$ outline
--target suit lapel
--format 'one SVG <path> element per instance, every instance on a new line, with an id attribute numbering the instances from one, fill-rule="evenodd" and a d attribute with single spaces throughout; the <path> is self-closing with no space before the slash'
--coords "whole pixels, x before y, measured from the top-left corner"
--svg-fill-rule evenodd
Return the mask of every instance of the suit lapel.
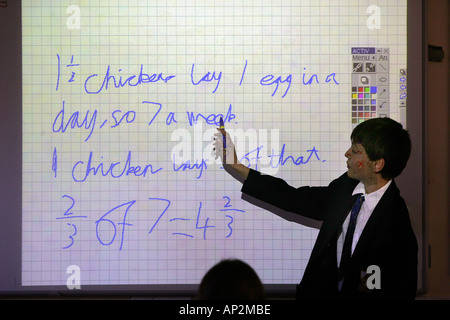
<path id="1" fill-rule="evenodd" d="M 327 215 L 323 222 L 309 261 L 316 261 L 329 246 L 336 246 L 338 236 L 341 232 L 343 222 L 347 216 L 356 200 L 356 196 L 352 196 L 353 191 L 359 181 L 349 178 L 346 172 L 339 178 L 340 182 L 331 190 L 329 196 L 330 206 L 328 209 Z M 336 257 L 336 251 L 333 256 Z"/>
<path id="2" fill-rule="evenodd" d="M 336 234 L 337 238 L 342 231 L 342 225 L 350 212 L 355 202 L 356 202 L 357 196 L 348 196 L 350 197 L 346 197 L 345 201 L 342 201 L 341 205 L 337 206 L 336 209 L 336 214 L 334 215 L 335 219 L 332 220 L 332 224 L 331 228 L 333 229 Z"/>
<path id="3" fill-rule="evenodd" d="M 336 204 L 331 208 L 330 220 L 329 218 L 330 224 L 328 234 L 337 233 L 336 237 L 340 234 L 342 227 L 343 222 L 349 213 L 356 200 L 356 196 L 352 195 L 354 189 L 358 183 L 358 181 L 348 178 L 348 182 L 347 185 L 341 187 L 337 196 L 337 200 L 332 202 Z"/>
<path id="4" fill-rule="evenodd" d="M 351 193 L 346 192 L 340 196 L 340 200 L 337 205 L 333 207 L 329 217 L 326 221 L 321 227 L 319 237 L 318 236 L 317 248 L 314 253 L 320 255 L 323 249 L 332 242 L 336 242 L 338 237 L 342 230 L 342 225 L 344 221 L 351 209 L 353 205 L 356 200 L 356 196 L 352 196 Z"/>
<path id="5" fill-rule="evenodd" d="M 365 252 L 366 249 L 370 242 L 370 240 L 376 231 L 380 220 L 380 217 L 387 212 L 392 212 L 388 209 L 392 206 L 392 200 L 394 196 L 398 193 L 398 189 L 396 186 L 394 180 L 386 191 L 373 211 L 360 237 L 353 253 L 352 257 L 357 257 L 360 252 Z"/>

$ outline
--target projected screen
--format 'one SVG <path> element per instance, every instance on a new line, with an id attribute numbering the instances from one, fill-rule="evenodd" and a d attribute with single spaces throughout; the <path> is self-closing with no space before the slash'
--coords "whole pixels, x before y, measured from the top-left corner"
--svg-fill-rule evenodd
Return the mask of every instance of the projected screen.
<path id="1" fill-rule="evenodd" d="M 224 171 L 221 162 L 214 157 L 213 138 L 221 116 L 236 146 L 239 159 L 250 168 L 285 179 L 290 185 L 327 185 L 347 170 L 344 153 L 350 146 L 350 133 L 358 123 L 376 117 L 391 117 L 408 128 L 407 1 L 273 1 L 26 1 L 22 2 L 22 68 L 23 90 L 22 225 L 21 286 L 67 286 L 76 271 L 80 285 L 139 285 L 198 284 L 208 269 L 221 260 L 228 258 L 242 259 L 254 268 L 264 284 L 296 284 L 301 280 L 318 232 L 317 228 L 300 224 L 295 218 L 286 219 L 241 199 L 241 184 Z"/>

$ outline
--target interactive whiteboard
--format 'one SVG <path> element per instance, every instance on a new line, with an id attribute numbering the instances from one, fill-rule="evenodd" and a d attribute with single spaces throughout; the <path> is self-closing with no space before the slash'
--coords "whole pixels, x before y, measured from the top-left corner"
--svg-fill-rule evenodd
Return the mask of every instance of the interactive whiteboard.
<path id="1" fill-rule="evenodd" d="M 21 7 L 22 41 L 22 160 L 21 287 L 63 286 L 72 289 L 109 285 L 197 285 L 210 267 L 225 258 L 239 258 L 252 265 L 265 285 L 296 285 L 301 279 L 318 232 L 317 228 L 302 225 L 289 214 L 287 219 L 241 199 L 241 184 L 228 175 L 214 158 L 212 140 L 221 116 L 235 142 L 239 158 L 251 168 L 283 178 L 293 185 L 325 185 L 346 171 L 344 154 L 350 145 L 349 136 L 355 125 L 369 118 L 389 116 L 409 128 L 409 69 L 407 21 L 407 0 L 385 1 L 240 1 L 29 1 L 24 0 Z"/>

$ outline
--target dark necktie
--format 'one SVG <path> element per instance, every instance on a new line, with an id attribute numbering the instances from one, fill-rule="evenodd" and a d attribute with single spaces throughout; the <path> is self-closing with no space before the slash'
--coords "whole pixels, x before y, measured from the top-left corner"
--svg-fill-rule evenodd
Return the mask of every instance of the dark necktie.
<path id="1" fill-rule="evenodd" d="M 348 226 L 347 231 L 344 242 L 341 259 L 339 269 L 339 281 L 343 280 L 345 268 L 349 261 L 351 256 L 351 252 L 353 237 L 354 232 L 359 211 L 364 200 L 364 196 L 361 194 L 359 194 L 357 199 L 351 210 L 350 220 Z"/>

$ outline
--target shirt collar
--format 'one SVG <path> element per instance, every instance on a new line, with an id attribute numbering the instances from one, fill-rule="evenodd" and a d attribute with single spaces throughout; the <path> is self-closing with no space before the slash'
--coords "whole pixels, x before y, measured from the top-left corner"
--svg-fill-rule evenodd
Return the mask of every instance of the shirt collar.
<path id="1" fill-rule="evenodd" d="M 358 184 L 355 188 L 352 195 L 362 194 L 364 197 L 364 202 L 368 207 L 369 210 L 373 210 L 390 185 L 392 181 L 393 180 L 389 180 L 384 186 L 377 190 L 368 194 L 366 194 L 364 184 L 360 181 Z"/>

